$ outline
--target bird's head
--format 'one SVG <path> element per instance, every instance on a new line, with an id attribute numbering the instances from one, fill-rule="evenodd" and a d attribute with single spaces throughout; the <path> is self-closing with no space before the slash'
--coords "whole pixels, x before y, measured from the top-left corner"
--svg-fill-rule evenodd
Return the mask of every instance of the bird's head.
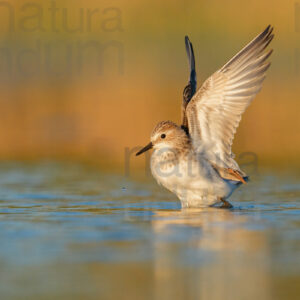
<path id="1" fill-rule="evenodd" d="M 170 121 L 162 121 L 156 125 L 151 134 L 150 143 L 140 150 L 136 155 L 137 156 L 148 150 L 153 148 L 156 149 L 174 149 L 174 150 L 178 149 L 185 148 L 189 142 L 189 138 L 184 130 L 174 123 Z"/>

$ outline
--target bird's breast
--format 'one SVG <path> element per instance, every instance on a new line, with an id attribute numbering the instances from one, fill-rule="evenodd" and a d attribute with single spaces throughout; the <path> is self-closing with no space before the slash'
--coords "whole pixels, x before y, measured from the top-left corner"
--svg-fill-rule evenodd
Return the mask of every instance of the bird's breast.
<path id="1" fill-rule="evenodd" d="M 174 153 L 165 151 L 163 154 L 158 151 L 155 150 L 151 158 L 151 171 L 157 182 L 176 194 L 180 198 L 186 198 L 186 195 L 194 194 L 195 195 L 216 194 L 223 196 L 228 193 L 227 188 L 227 184 L 218 176 L 214 170 L 205 159 L 201 160 L 201 157 L 190 155 L 180 156 L 174 155 Z"/>

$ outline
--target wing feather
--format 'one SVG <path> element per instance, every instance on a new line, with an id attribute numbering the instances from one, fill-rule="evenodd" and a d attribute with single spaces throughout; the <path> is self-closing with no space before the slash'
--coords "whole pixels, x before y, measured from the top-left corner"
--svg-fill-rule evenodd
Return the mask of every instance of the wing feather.
<path id="1" fill-rule="evenodd" d="M 266 76 L 266 72 L 270 65 L 267 61 L 271 54 L 272 50 L 265 52 L 266 48 L 272 40 L 274 35 L 272 34 L 273 28 L 269 25 L 263 32 L 256 37 L 220 69 L 207 79 L 188 104 L 186 110 L 189 130 L 194 146 L 197 147 L 201 144 L 208 146 L 211 152 L 216 153 L 225 166 L 239 171 L 237 163 L 233 160 L 231 149 L 233 138 L 240 121 L 243 113 L 259 91 Z"/>
<path id="2" fill-rule="evenodd" d="M 193 48 L 192 44 L 189 39 L 188 36 L 185 36 L 185 42 L 186 50 L 189 62 L 190 72 L 189 80 L 188 84 L 184 89 L 183 96 L 182 109 L 181 107 L 182 115 L 182 123 L 181 127 L 188 133 L 188 123 L 186 115 L 186 108 L 196 91 L 197 85 L 196 73 L 195 64 L 195 60 Z"/>

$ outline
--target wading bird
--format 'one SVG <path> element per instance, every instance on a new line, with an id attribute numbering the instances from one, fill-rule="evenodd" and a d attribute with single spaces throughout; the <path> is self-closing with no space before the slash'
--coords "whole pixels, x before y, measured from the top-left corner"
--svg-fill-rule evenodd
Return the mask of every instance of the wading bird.
<path id="1" fill-rule="evenodd" d="M 157 124 L 151 134 L 151 142 L 135 155 L 139 155 L 152 148 L 154 149 L 151 159 L 151 171 L 158 183 L 177 195 L 181 201 L 182 207 L 197 207 L 210 206 L 222 203 L 221 207 L 228 208 L 233 206 L 226 200 L 238 186 L 246 183 L 248 177 L 240 168 L 235 160 L 231 148 L 234 136 L 244 111 L 260 90 L 270 64 L 267 60 L 273 51 L 264 51 L 273 38 L 273 28 L 269 25 L 263 32 L 256 37 L 220 69 L 207 79 L 201 87 L 196 91 L 197 83 L 196 79 L 195 62 L 193 47 L 186 35 L 185 42 L 190 68 L 190 76 L 188 85 L 184 88 L 182 107 L 182 122 L 181 127 L 170 121 L 163 121 Z"/>

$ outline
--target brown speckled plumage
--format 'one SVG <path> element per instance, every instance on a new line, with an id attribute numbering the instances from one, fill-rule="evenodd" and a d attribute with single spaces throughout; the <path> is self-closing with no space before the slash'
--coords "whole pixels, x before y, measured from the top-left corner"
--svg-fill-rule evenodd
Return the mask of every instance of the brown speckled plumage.
<path id="1" fill-rule="evenodd" d="M 240 183 L 246 183 L 247 176 L 239 167 L 233 156 L 231 149 L 234 135 L 241 119 L 242 114 L 260 90 L 270 64 L 267 60 L 271 56 L 272 50 L 264 51 L 273 38 L 272 29 L 269 25 L 264 31 L 255 38 L 226 64 L 206 80 L 200 89 L 195 93 L 197 84 L 196 79 L 195 62 L 192 44 L 186 36 L 185 41 L 190 67 L 190 80 L 184 90 L 182 106 L 182 123 L 180 127 L 171 121 L 163 121 L 156 125 L 151 134 L 151 142 L 136 154 L 138 155 L 154 147 L 154 152 L 151 159 L 151 172 L 158 182 L 177 195 L 185 207 L 211 205 L 223 200 L 224 207 L 231 207 L 226 200 Z"/>

